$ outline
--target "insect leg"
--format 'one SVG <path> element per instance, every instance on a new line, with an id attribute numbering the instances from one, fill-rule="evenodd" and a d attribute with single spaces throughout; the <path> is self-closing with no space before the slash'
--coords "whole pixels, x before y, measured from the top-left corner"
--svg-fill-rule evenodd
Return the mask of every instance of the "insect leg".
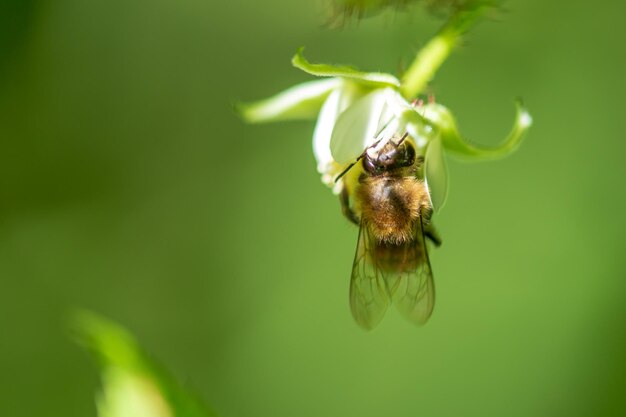
<path id="1" fill-rule="evenodd" d="M 432 224 L 433 223 L 429 223 L 424 225 L 424 235 L 428 238 L 438 247 L 442 244 L 442 240 L 440 236 Z"/>
<path id="2" fill-rule="evenodd" d="M 360 224 L 354 212 L 350 207 L 349 200 L 349 195 L 347 189 L 344 184 L 339 197 L 340 197 L 341 210 L 344 216 L 349 220 L 356 225 Z"/>

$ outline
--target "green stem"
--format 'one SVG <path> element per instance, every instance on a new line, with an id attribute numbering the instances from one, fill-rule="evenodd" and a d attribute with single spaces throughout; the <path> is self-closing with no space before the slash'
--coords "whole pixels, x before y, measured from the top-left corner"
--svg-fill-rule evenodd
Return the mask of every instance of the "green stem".
<path id="1" fill-rule="evenodd" d="M 451 52 L 458 44 L 462 35 L 473 26 L 486 10 L 491 8 L 491 6 L 482 2 L 467 6 L 462 8 L 453 14 L 436 36 L 432 39 L 419 51 L 411 65 L 403 76 L 401 82 L 402 84 L 401 91 L 405 98 L 411 99 L 423 91 L 427 84 L 433 77 L 435 73 Z"/>

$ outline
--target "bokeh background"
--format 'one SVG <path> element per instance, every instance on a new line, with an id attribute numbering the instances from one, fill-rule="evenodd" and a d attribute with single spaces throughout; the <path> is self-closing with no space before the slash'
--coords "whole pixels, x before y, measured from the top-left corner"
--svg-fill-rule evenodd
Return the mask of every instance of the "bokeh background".
<path id="1" fill-rule="evenodd" d="M 340 216 L 338 202 L 319 181 L 311 149 L 312 122 L 246 126 L 232 112 L 230 102 L 262 98 L 310 77 L 289 66 L 290 57 L 303 44 L 311 61 L 346 63 L 365 69 L 395 72 L 434 33 L 441 21 L 416 8 L 406 15 L 390 12 L 336 29 L 326 28 L 324 3 L 299 1 L 130 0 L 4 0 L 0 8 L 0 416 L 93 416 L 98 377 L 92 362 L 68 337 L 66 317 L 74 307 L 89 308 L 123 323 L 185 384 L 194 388 L 222 417 L 341 416 L 614 416 L 626 414 L 626 304 L 624 132 L 626 5 L 618 2 L 510 0 L 505 10 L 471 31 L 431 84 L 438 100 L 454 110 L 465 135 L 487 145 L 504 137 L 514 116 L 513 98 L 522 96 L 536 121 L 519 152 L 505 160 L 474 165 L 450 161 L 451 192 L 446 208 L 435 218 L 445 243 L 431 254 L 439 300 L 428 325 L 418 330 L 391 310 L 377 330 L 367 334 L 355 325 L 348 309 L 347 292 L 357 230 Z"/>

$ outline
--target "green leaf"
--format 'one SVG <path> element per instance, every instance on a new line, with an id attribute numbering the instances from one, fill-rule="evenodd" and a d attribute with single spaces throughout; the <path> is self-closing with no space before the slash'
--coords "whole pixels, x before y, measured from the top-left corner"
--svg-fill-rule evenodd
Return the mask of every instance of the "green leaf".
<path id="1" fill-rule="evenodd" d="M 259 101 L 251 103 L 243 103 L 235 104 L 235 111 L 245 120 L 250 123 L 257 123 L 290 120 L 301 119 L 314 119 L 317 115 L 324 101 L 333 90 L 341 85 L 342 80 L 338 78 L 333 78 L 329 79 L 319 80 L 299 84 L 288 89 L 269 98 Z"/>
<path id="2" fill-rule="evenodd" d="M 428 143 L 425 156 L 424 176 L 429 189 L 433 209 L 437 212 L 444 206 L 448 195 L 448 184 L 449 186 L 447 166 L 441 138 L 435 138 Z"/>
<path id="3" fill-rule="evenodd" d="M 460 135 L 456 122 L 451 112 L 445 107 L 437 103 L 425 105 L 425 111 L 423 116 L 440 132 L 445 149 L 457 156 L 463 159 L 476 161 L 481 160 L 488 160 L 499 159 L 507 156 L 514 152 L 519 147 L 522 142 L 526 132 L 532 123 L 532 119 L 530 115 L 518 100 L 515 120 L 511 131 L 502 143 L 496 146 L 488 147 L 475 144 L 467 140 Z"/>
<path id="4" fill-rule="evenodd" d="M 88 349 L 97 359 L 100 367 L 103 386 L 102 391 L 97 397 L 98 417 L 215 417 L 196 397 L 184 389 L 160 366 L 145 353 L 128 331 L 114 323 L 90 312 L 80 312 L 75 315 L 72 326 L 76 340 Z"/>
<path id="5" fill-rule="evenodd" d="M 398 88 L 400 85 L 400 81 L 392 75 L 384 73 L 374 72 L 369 73 L 360 71 L 354 68 L 346 66 L 338 66 L 326 64 L 313 64 L 308 62 L 302 54 L 304 48 L 300 48 L 292 59 L 292 64 L 296 67 L 312 75 L 324 77 L 337 77 L 349 79 L 356 81 L 364 85 L 374 87 L 381 87 L 390 86 Z"/>

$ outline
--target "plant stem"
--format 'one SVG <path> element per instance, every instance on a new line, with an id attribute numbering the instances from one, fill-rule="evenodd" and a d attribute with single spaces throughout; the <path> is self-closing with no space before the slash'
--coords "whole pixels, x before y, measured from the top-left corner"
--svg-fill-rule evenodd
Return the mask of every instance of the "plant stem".
<path id="1" fill-rule="evenodd" d="M 401 79 L 402 84 L 401 91 L 405 98 L 410 100 L 423 91 L 427 84 L 433 77 L 435 73 L 451 52 L 459 43 L 462 35 L 473 26 L 486 10 L 492 7 L 490 5 L 480 2 L 462 8 L 452 15 L 436 36 L 427 43 L 417 54 L 414 60 Z"/>

